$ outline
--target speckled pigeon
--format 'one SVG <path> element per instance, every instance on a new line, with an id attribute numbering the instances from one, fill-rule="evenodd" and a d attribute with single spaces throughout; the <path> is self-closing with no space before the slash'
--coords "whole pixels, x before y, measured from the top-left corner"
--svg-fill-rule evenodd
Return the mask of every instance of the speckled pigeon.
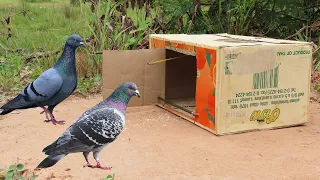
<path id="1" fill-rule="evenodd" d="M 66 121 L 57 121 L 53 115 L 53 110 L 57 105 L 70 96 L 77 86 L 77 78 L 75 56 L 75 52 L 76 48 L 80 46 L 85 48 L 86 47 L 83 42 L 81 37 L 77 34 L 73 34 L 67 38 L 62 54 L 53 67 L 45 71 L 35 80 L 26 86 L 20 93 L 20 94 L 6 104 L 0 107 L 3 110 L 0 115 L 4 115 L 9 113 L 17 109 L 26 109 L 31 108 L 40 107 L 44 110 L 39 114 L 46 113 L 46 118 L 45 122 L 49 122 L 51 121 L 54 125 L 59 124 L 64 124 Z M 48 105 L 48 108 L 44 107 Z M 47 116 L 49 115 L 51 119 Z"/>
<path id="2" fill-rule="evenodd" d="M 139 91 L 135 83 L 129 82 L 125 82 L 117 87 L 111 95 L 106 99 L 85 112 L 54 142 L 50 145 L 44 148 L 43 151 L 48 156 L 39 164 L 37 168 L 47 168 L 53 166 L 61 159 L 70 153 L 75 153 L 82 152 L 87 163 L 85 166 L 93 168 L 110 169 L 113 167 L 109 166 L 101 166 L 99 159 L 99 154 L 106 145 L 115 141 L 124 128 L 127 105 L 132 96 L 136 96 L 140 97 Z M 89 163 L 88 156 L 90 152 L 93 152 L 93 156 L 96 161 L 97 165 L 94 166 Z"/>

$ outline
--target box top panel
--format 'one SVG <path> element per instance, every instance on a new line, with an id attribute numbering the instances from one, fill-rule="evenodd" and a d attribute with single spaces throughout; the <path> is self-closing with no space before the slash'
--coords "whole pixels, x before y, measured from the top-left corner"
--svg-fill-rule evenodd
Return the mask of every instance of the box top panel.
<path id="1" fill-rule="evenodd" d="M 221 34 L 194 34 L 190 35 L 186 34 L 151 34 L 150 37 L 151 38 L 161 39 L 167 41 L 184 43 L 189 45 L 200 46 L 205 46 L 215 48 L 231 47 L 242 46 L 268 45 L 291 44 L 298 44 L 305 45 L 310 44 L 309 42 L 305 42 L 279 39 L 267 38 L 249 36 L 233 35 L 225 33 Z"/>

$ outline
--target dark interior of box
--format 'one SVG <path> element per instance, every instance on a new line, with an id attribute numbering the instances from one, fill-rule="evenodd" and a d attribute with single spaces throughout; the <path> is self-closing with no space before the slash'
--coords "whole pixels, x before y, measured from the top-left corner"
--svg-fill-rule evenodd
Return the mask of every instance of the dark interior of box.
<path id="1" fill-rule="evenodd" d="M 197 70 L 196 61 L 196 57 L 191 55 L 185 56 L 184 54 L 180 53 L 170 50 L 166 50 L 166 58 L 169 58 L 183 56 L 183 57 L 178 58 L 166 61 L 165 94 L 165 99 L 194 112 L 195 108 L 195 104 L 196 82 Z"/>

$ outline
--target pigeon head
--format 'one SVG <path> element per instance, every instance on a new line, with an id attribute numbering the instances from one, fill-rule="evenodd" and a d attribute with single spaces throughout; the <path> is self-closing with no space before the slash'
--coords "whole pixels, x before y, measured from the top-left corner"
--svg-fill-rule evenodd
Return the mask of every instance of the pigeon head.
<path id="1" fill-rule="evenodd" d="M 78 35 L 76 34 L 72 34 L 74 35 L 69 36 L 66 42 L 66 44 L 74 48 L 74 49 L 80 46 L 86 48 L 86 47 L 83 42 L 82 38 Z"/>
<path id="2" fill-rule="evenodd" d="M 130 96 L 130 97 L 134 96 L 138 96 L 140 99 L 140 94 L 138 88 L 136 84 L 132 82 L 126 82 L 124 83 L 120 86 L 122 90 Z"/>
<path id="3" fill-rule="evenodd" d="M 128 104 L 132 96 L 136 96 L 140 98 L 140 94 L 136 84 L 132 82 L 127 82 L 120 84 L 106 100 L 107 104 L 108 104 L 111 106 L 119 109 L 125 111 L 126 107 L 127 109 L 127 104 Z"/>

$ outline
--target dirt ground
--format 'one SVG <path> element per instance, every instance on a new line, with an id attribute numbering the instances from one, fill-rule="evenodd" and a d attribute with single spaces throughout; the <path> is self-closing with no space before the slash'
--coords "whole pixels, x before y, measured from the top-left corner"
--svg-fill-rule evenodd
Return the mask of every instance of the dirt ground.
<path id="1" fill-rule="evenodd" d="M 34 171 L 40 180 L 52 179 L 97 180 L 115 172 L 115 180 L 192 180 L 196 179 L 203 180 L 274 180 L 278 179 L 285 180 L 311 180 L 320 179 L 320 104 L 311 102 L 311 121 L 304 126 L 274 130 L 262 131 L 217 137 L 206 131 L 155 106 L 150 106 L 128 109 L 126 128 L 117 140 L 102 151 L 100 157 L 103 164 L 113 166 L 112 170 L 106 170 L 83 168 L 85 161 L 81 153 L 68 155 L 51 168 Z M 10 164 L 18 162 L 24 163 L 30 174 L 45 156 L 42 152 L 43 148 L 52 142 L 87 109 L 99 102 L 103 98 L 99 96 L 85 99 L 73 97 L 58 105 L 55 111 L 55 116 L 68 122 L 64 125 L 54 126 L 48 123 L 44 123 L 44 114 L 40 115 L 41 109 L 18 110 L 11 114 L 0 117 L 0 134 L 1 139 L 0 154 L 0 168 L 7 168 Z M 90 159 L 93 164 L 92 153 Z"/>

